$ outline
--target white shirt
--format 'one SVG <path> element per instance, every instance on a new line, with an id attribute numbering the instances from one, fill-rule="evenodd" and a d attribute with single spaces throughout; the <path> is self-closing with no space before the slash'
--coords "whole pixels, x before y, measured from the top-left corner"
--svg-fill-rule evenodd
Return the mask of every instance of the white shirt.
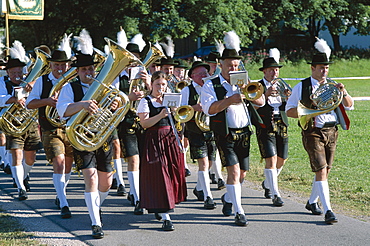
<path id="1" fill-rule="evenodd" d="M 243 128 L 249 125 L 249 122 L 247 114 L 249 114 L 248 109 L 242 103 L 238 103 L 240 104 L 230 105 L 226 110 L 226 118 L 228 127 L 233 128 Z M 209 114 L 209 110 L 212 104 L 217 101 L 217 97 L 211 80 L 207 80 L 202 88 L 201 99 L 202 108 L 204 113 L 210 116 L 213 116 L 217 114 Z M 223 78 L 221 74 L 219 76 L 221 85 L 225 88 L 227 92 L 225 98 L 231 97 L 233 95 L 239 93 L 238 89 L 235 85 L 231 85 Z"/>
<path id="2" fill-rule="evenodd" d="M 137 110 L 137 113 L 149 113 L 150 111 L 149 105 L 147 100 L 144 98 L 142 98 L 139 103 Z M 162 107 L 162 104 L 158 103 L 156 100 L 156 98 L 153 98 L 150 94 L 149 97 L 154 107 L 157 108 Z"/>
<path id="3" fill-rule="evenodd" d="M 300 82 L 293 88 L 292 93 L 287 102 L 286 108 L 286 112 L 287 111 L 292 108 L 296 108 L 298 107 L 298 103 L 301 99 L 302 89 L 302 82 Z M 314 117 L 314 121 L 315 127 L 322 128 L 326 122 L 338 122 L 337 116 L 334 110 Z M 317 90 L 320 85 L 319 81 L 311 77 L 310 76 L 312 87 L 312 93 L 313 93 Z M 343 107 L 347 110 L 353 110 L 354 108 L 352 104 L 352 107 Z"/>
<path id="4" fill-rule="evenodd" d="M 181 106 L 188 105 L 189 97 L 190 93 L 190 89 L 187 87 L 186 87 L 182 89 L 181 92 L 182 97 L 181 98 Z M 201 86 L 195 82 L 193 81 L 192 80 L 192 85 L 193 85 L 198 95 L 201 95 L 202 90 L 202 86 Z"/>
<path id="5" fill-rule="evenodd" d="M 9 95 L 6 86 L 6 84 L 4 80 L 5 77 L 1 77 L 0 80 L 0 107 L 5 107 L 10 105 L 5 103 L 12 97 L 14 90 L 13 88 L 11 95 L 10 93 Z"/>
<path id="6" fill-rule="evenodd" d="M 26 101 L 26 107 L 32 100 L 37 99 L 41 99 L 42 92 L 43 88 L 43 81 L 42 76 L 38 78 L 35 83 L 32 90 L 29 95 Z M 58 79 L 51 73 L 49 73 L 48 77 L 51 81 L 53 86 L 55 85 Z"/>
<path id="7" fill-rule="evenodd" d="M 267 102 L 271 107 L 275 108 L 274 109 L 273 113 L 275 114 L 279 114 L 280 112 L 279 108 L 282 104 L 282 101 L 280 96 L 274 97 L 275 96 L 270 96 L 267 98 Z M 266 87 L 266 89 L 268 89 L 272 86 L 271 82 L 267 81 L 264 77 L 263 80 L 263 81 Z"/>

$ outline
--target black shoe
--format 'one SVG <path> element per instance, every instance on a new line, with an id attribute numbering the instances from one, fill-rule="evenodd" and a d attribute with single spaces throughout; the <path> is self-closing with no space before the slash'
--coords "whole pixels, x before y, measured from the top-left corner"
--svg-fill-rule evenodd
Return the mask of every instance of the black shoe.
<path id="1" fill-rule="evenodd" d="M 264 195 L 265 197 L 266 198 L 271 199 L 272 197 L 272 195 L 271 190 L 266 188 L 264 184 L 265 181 L 262 182 L 262 187 L 265 191 Z"/>
<path id="2" fill-rule="evenodd" d="M 191 176 L 191 173 L 189 169 L 185 169 L 185 177 Z"/>
<path id="3" fill-rule="evenodd" d="M 208 196 L 207 197 L 205 202 L 204 200 L 204 208 L 207 209 L 214 209 L 216 208 L 216 204 L 213 200 L 213 199 Z"/>
<path id="4" fill-rule="evenodd" d="M 9 165 L 5 165 L 4 170 L 3 168 L 4 173 L 11 175 L 12 173 L 11 169 L 10 164 Z"/>
<path id="5" fill-rule="evenodd" d="M 133 194 L 129 194 L 128 193 L 127 200 L 130 201 L 131 206 L 135 206 L 134 195 Z"/>
<path id="6" fill-rule="evenodd" d="M 224 198 L 225 194 L 223 196 L 222 194 L 221 200 L 223 204 L 222 212 L 224 215 L 225 216 L 231 216 L 232 214 L 232 203 L 230 203 L 226 202 Z"/>
<path id="7" fill-rule="evenodd" d="M 174 229 L 174 227 L 171 221 L 169 220 L 164 220 L 163 222 L 162 229 L 165 231 L 173 231 Z"/>
<path id="8" fill-rule="evenodd" d="M 23 181 L 23 183 L 25 187 L 27 192 L 30 192 L 29 177 L 28 175 Z"/>
<path id="9" fill-rule="evenodd" d="M 322 211 L 319 206 L 318 203 L 315 203 L 309 204 L 309 201 L 307 201 L 307 203 L 305 207 L 308 210 L 312 212 L 312 214 L 317 215 L 321 215 L 322 213 Z"/>
<path id="10" fill-rule="evenodd" d="M 112 182 L 111 189 L 117 189 L 117 180 L 114 178 Z"/>
<path id="11" fill-rule="evenodd" d="M 2 163 L 0 165 L 0 170 L 4 170 L 4 165 L 6 164 Z M 1 159 L 1 158 L 0 157 L 0 159 Z"/>
<path id="12" fill-rule="evenodd" d="M 226 184 L 225 181 L 219 178 L 217 182 L 218 186 L 218 190 L 222 190 L 222 189 L 226 188 Z"/>
<path id="13" fill-rule="evenodd" d="M 60 201 L 58 197 L 56 197 L 54 202 L 55 204 L 58 208 L 58 209 L 62 209 L 60 207 Z"/>
<path id="14" fill-rule="evenodd" d="M 117 189 L 117 195 L 120 196 L 125 196 L 127 193 L 125 187 L 126 186 L 124 186 L 121 184 L 120 184 Z"/>
<path id="15" fill-rule="evenodd" d="M 13 179 L 13 186 L 12 184 L 13 188 L 17 188 L 17 185 L 14 178 Z"/>
<path id="16" fill-rule="evenodd" d="M 98 239 L 100 239 L 104 237 L 104 232 L 102 231 L 102 227 L 97 225 L 93 225 L 92 228 L 92 234 L 93 238 Z"/>
<path id="17" fill-rule="evenodd" d="M 248 222 L 244 214 L 242 214 L 236 213 L 235 220 L 235 224 L 239 226 L 247 226 L 248 224 Z"/>
<path id="18" fill-rule="evenodd" d="M 143 212 L 143 208 L 141 208 L 140 201 L 137 201 L 135 206 L 134 213 L 136 215 L 141 215 L 145 212 Z"/>
<path id="19" fill-rule="evenodd" d="M 278 195 L 274 195 L 274 198 L 272 200 L 273 205 L 279 207 L 283 206 L 284 204 L 284 203 L 281 198 L 281 197 L 276 196 Z"/>
<path id="20" fill-rule="evenodd" d="M 325 222 L 326 224 L 330 224 L 338 222 L 338 220 L 335 215 L 331 210 L 328 210 L 325 215 Z"/>
<path id="21" fill-rule="evenodd" d="M 204 201 L 204 194 L 203 190 L 198 191 L 198 190 L 195 189 L 197 188 L 194 188 L 193 193 L 197 198 L 198 201 Z"/>
<path id="22" fill-rule="evenodd" d="M 209 174 L 211 182 L 211 184 L 217 184 L 217 181 L 215 177 L 215 174 Z"/>
<path id="23" fill-rule="evenodd" d="M 158 221 L 162 220 L 162 216 L 158 213 L 154 213 L 155 217 Z"/>
<path id="24" fill-rule="evenodd" d="M 27 194 L 25 190 L 21 189 L 20 191 L 19 189 L 19 197 L 18 198 L 20 201 L 28 199 L 28 198 Z"/>
<path id="25" fill-rule="evenodd" d="M 71 218 L 71 216 L 72 216 L 68 206 L 64 206 L 61 210 L 61 218 L 64 219 Z"/>

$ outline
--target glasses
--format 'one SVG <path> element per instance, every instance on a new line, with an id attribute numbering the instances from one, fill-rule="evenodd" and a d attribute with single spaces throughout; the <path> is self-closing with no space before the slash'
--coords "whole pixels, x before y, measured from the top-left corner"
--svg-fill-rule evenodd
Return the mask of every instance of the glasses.
<path id="1" fill-rule="evenodd" d="M 203 76 L 207 76 L 208 74 L 208 72 L 200 72 L 198 73 L 194 73 L 191 75 L 199 76 L 197 75 Z"/>

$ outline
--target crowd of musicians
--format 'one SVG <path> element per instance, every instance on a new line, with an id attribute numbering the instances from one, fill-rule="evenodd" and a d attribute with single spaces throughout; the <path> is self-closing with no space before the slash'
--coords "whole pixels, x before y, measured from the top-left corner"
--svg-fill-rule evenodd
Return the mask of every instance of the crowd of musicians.
<path id="1" fill-rule="evenodd" d="M 204 210 L 217 208 L 209 185 L 216 184 L 218 189 L 227 191 L 221 196 L 223 216 L 233 216 L 236 226 L 244 226 L 248 224 L 242 204 L 241 189 L 249 167 L 250 143 L 251 136 L 256 135 L 261 157 L 265 160 L 263 188 L 265 197 L 271 200 L 273 206 L 282 207 L 284 203 L 278 187 L 278 178 L 288 157 L 288 117 L 297 118 L 302 129 L 302 143 L 309 156 L 309 162 L 314 175 L 311 194 L 305 208 L 315 215 L 323 214 L 325 223 L 330 224 L 338 221 L 331 208 L 328 181 L 328 176 L 333 164 L 338 134 L 338 125 L 347 130 L 350 126 L 344 110 L 353 110 L 353 100 L 342 83 L 337 83 L 327 79 L 330 63 L 330 49 L 324 40 L 319 39 L 315 45 L 317 51 L 310 62 L 311 75 L 297 84 L 293 89 L 279 78 L 280 64 L 280 52 L 275 48 L 270 50 L 260 69 L 262 79 L 250 87 L 247 75 L 245 83 L 234 83 L 234 75 L 245 75 L 239 37 L 232 31 L 225 34 L 224 44 L 218 43 L 217 49 L 201 60 L 197 58 L 188 66 L 173 58 L 175 48 L 169 36 L 166 42 L 154 45 L 143 41 L 140 33 L 128 42 L 123 30 L 117 35 L 117 43 L 110 40 L 105 54 L 92 46 L 92 41 L 87 31 L 83 30 L 74 40 L 73 50 L 71 35 L 63 37 L 58 48 L 52 51 L 45 44 L 35 48 L 36 57 L 31 60 L 26 56 L 21 43 L 17 40 L 9 50 L 10 54 L 2 65 L 5 72 L 0 79 L 0 129 L 0 154 L 3 170 L 12 176 L 19 200 L 27 200 L 30 191 L 29 174 L 35 161 L 36 152 L 43 147 L 47 159 L 53 166 L 52 178 L 56 193 L 55 203 L 64 219 L 72 218 L 67 192 L 73 166 L 82 173 L 85 186 L 84 197 L 92 225 L 92 237 L 103 238 L 101 207 L 111 188 L 117 189 L 117 195 L 127 197 L 133 207 L 134 214 L 153 213 L 156 219 L 163 221 L 162 230 L 173 231 L 174 227 L 170 215 L 176 205 L 187 199 L 186 176 L 197 175 L 197 182 L 193 192 L 198 200 L 204 202 Z M 198 164 L 198 174 L 191 174 L 186 161 L 187 151 Z M 168 94 L 180 99 L 175 106 L 165 103 Z M 130 189 L 124 184 L 122 165 L 127 161 L 127 177 Z M 103 110 L 102 94 L 114 93 Z M 25 117 L 30 121 L 23 130 L 16 130 Z M 99 130 L 107 125 L 113 125 L 109 131 L 105 137 Z M 323 110 L 318 100 L 334 103 Z M 74 123 L 81 121 L 88 121 L 84 128 Z M 226 180 L 222 176 L 221 167 L 226 169 Z M 19 111 L 25 111 L 27 116 L 16 116 Z M 50 111 L 56 118 L 57 124 L 50 118 Z M 37 65 L 41 59 L 44 63 L 41 68 Z M 330 100 L 321 98 L 325 94 Z M 113 123 L 113 117 L 120 120 Z M 97 134 L 97 140 L 91 140 Z"/>

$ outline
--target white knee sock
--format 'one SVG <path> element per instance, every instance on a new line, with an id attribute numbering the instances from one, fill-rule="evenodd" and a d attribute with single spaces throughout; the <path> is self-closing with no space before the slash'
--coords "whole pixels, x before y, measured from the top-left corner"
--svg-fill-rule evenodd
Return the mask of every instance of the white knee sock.
<path id="1" fill-rule="evenodd" d="M 26 189 L 23 182 L 24 172 L 23 166 L 11 166 L 12 175 L 15 180 L 15 181 L 19 190 L 20 189 L 26 190 Z"/>
<path id="2" fill-rule="evenodd" d="M 100 205 L 99 207 L 100 202 L 99 193 L 97 192 L 84 192 L 85 202 L 87 206 L 92 225 L 96 225 L 101 226 L 101 224 L 99 210 Z"/>
<path id="3" fill-rule="evenodd" d="M 131 193 L 134 197 L 134 202 L 136 205 L 136 201 L 139 201 L 139 184 L 140 180 L 139 179 L 140 171 L 128 171 L 127 173 L 129 182 L 130 184 L 130 195 Z"/>
<path id="4" fill-rule="evenodd" d="M 171 220 L 169 213 L 161 213 L 162 219 L 163 220 Z"/>
<path id="5" fill-rule="evenodd" d="M 5 146 L 0 146 L 0 153 L 1 159 L 1 163 L 5 163 L 6 161 L 5 162 L 6 155 L 6 151 Z"/>
<path id="6" fill-rule="evenodd" d="M 201 191 L 202 189 L 202 187 L 199 174 L 198 175 L 197 180 L 196 187 L 195 187 L 197 191 Z"/>
<path id="7" fill-rule="evenodd" d="M 121 159 L 113 159 L 114 163 L 114 167 L 116 171 L 114 174 L 114 178 L 116 178 L 117 182 L 117 186 L 121 185 L 119 184 L 125 185 L 124 183 L 122 169 L 122 164 Z"/>
<path id="8" fill-rule="evenodd" d="M 58 198 L 60 202 L 60 207 L 63 208 L 64 206 L 68 206 L 69 208 L 69 205 L 66 198 L 65 181 L 65 174 L 53 174 L 53 182 L 57 195 Z"/>
<path id="9" fill-rule="evenodd" d="M 278 169 L 276 169 L 277 173 L 278 177 L 281 172 L 283 168 L 283 166 L 282 166 Z"/>
<path id="10" fill-rule="evenodd" d="M 69 183 L 71 175 L 71 172 L 67 173 L 65 173 L 65 185 L 66 187 L 68 183 Z"/>
<path id="11" fill-rule="evenodd" d="M 188 146 L 188 148 L 184 148 L 183 159 L 184 157 L 184 165 L 185 169 L 189 169 L 187 162 L 187 152 L 189 148 Z"/>
<path id="12" fill-rule="evenodd" d="M 241 204 L 241 188 L 240 184 L 233 185 L 227 184 L 226 186 L 228 195 L 231 201 L 235 210 L 235 213 L 244 214 L 244 211 Z"/>
<path id="13" fill-rule="evenodd" d="M 217 179 L 221 179 L 224 180 L 222 173 L 222 166 L 220 156 L 218 150 L 216 153 L 216 161 L 212 161 L 212 167 L 211 167 L 214 172 L 215 170 L 215 176 Z"/>
<path id="14" fill-rule="evenodd" d="M 325 181 L 316 181 L 316 184 L 314 185 L 317 185 L 319 195 L 322 205 L 323 205 L 324 213 L 325 214 L 328 210 L 332 210 L 330 202 L 330 199 L 329 188 L 327 180 Z"/>
<path id="15" fill-rule="evenodd" d="M 29 166 L 31 165 L 28 165 L 24 162 L 23 161 L 24 175 L 23 179 L 25 179 L 29 174 L 29 173 L 31 170 L 33 166 L 34 165 Z"/>
<path id="16" fill-rule="evenodd" d="M 232 201 L 227 191 L 224 195 L 224 198 L 225 202 L 230 203 L 232 203 Z"/>
<path id="17" fill-rule="evenodd" d="M 202 191 L 203 189 L 204 195 L 204 202 L 207 198 L 207 196 L 213 199 L 213 197 L 210 190 L 210 183 L 209 176 L 207 171 L 198 171 L 198 180 L 200 184 Z"/>
<path id="18" fill-rule="evenodd" d="M 318 202 L 319 195 L 318 190 L 318 188 L 316 184 L 316 177 L 315 175 L 312 183 L 312 189 L 311 194 L 309 200 L 309 204 L 316 203 Z"/>
<path id="19" fill-rule="evenodd" d="M 98 191 L 100 202 L 99 207 L 102 205 L 109 193 L 109 190 L 105 192 Z"/>
<path id="20" fill-rule="evenodd" d="M 265 180 L 264 181 L 264 185 L 266 189 L 271 189 L 271 181 L 269 177 L 268 171 L 267 170 L 269 169 L 264 169 Z"/>
<path id="21" fill-rule="evenodd" d="M 277 173 L 275 169 L 265 169 L 264 171 L 266 176 L 266 180 L 268 180 L 268 181 L 272 194 L 277 196 L 279 197 L 281 196 L 278 189 Z M 264 182 L 266 183 L 266 181 Z"/>
<path id="22" fill-rule="evenodd" d="M 5 157 L 5 164 L 8 165 L 12 166 L 12 155 L 10 151 L 11 150 L 6 150 Z"/>

